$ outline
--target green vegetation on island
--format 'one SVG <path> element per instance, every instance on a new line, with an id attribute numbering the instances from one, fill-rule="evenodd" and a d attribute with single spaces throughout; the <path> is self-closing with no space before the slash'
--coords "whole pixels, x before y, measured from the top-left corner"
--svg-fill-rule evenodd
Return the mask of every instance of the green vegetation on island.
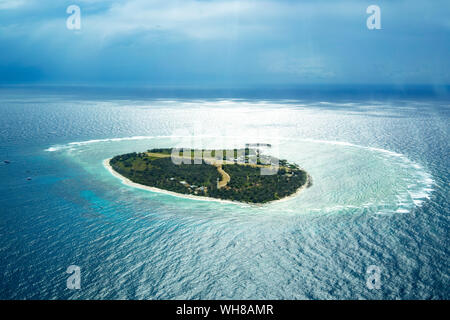
<path id="1" fill-rule="evenodd" d="M 308 174 L 297 165 L 268 156 L 262 155 L 258 149 L 241 149 L 225 150 L 220 154 L 213 150 L 193 150 L 187 151 L 175 150 L 173 156 L 171 147 L 162 149 L 152 149 L 142 153 L 130 153 L 117 156 L 111 159 L 109 163 L 114 171 L 134 182 L 143 185 L 194 196 L 201 196 L 250 203 L 264 203 L 284 198 L 297 192 L 300 188 L 307 187 L 312 183 Z M 266 170 L 264 175 L 262 170 Z"/>

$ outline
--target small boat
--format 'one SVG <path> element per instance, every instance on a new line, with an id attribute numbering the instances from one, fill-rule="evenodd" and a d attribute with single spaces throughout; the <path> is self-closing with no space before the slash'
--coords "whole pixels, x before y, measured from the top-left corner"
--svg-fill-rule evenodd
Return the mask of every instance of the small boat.
<path id="1" fill-rule="evenodd" d="M 31 177 L 27 177 L 28 182 L 29 181 L 33 179 Z"/>

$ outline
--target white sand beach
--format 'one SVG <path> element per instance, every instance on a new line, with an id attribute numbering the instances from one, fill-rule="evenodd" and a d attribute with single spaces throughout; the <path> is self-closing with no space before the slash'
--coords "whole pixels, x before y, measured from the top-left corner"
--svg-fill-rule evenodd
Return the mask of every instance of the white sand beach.
<path id="1" fill-rule="evenodd" d="M 287 197 L 262 204 L 256 204 L 227 200 L 219 199 L 210 197 L 198 196 L 183 194 L 144 185 L 136 183 L 125 177 L 121 175 L 112 168 L 110 164 L 110 158 L 104 160 L 103 163 L 104 167 L 114 176 L 122 181 L 123 184 L 136 188 L 145 190 L 169 195 L 177 197 L 201 201 L 213 201 L 222 203 L 226 203 L 244 205 L 258 206 L 265 205 L 288 200 L 293 198 L 300 194 L 303 190 L 307 188 L 309 181 L 309 175 L 307 182 L 301 187 L 293 194 Z"/>

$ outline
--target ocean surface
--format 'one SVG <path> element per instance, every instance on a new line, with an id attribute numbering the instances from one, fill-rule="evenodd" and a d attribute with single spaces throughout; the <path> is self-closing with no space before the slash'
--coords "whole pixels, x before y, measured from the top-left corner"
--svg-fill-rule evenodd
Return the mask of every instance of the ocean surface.
<path id="1" fill-rule="evenodd" d="M 450 272 L 449 255 L 450 99 L 446 96 L 395 94 L 340 96 L 332 92 L 308 98 L 264 92 L 221 96 L 196 92 L 158 96 L 82 94 L 2 88 L 0 94 L 0 299 L 449 299 Z M 133 188 L 125 185 L 104 168 L 102 161 L 118 154 L 160 147 L 243 147 L 247 143 L 272 143 L 267 152 L 298 164 L 311 174 L 314 185 L 294 198 L 262 206 L 193 200 Z M 66 284 L 69 265 L 79 266 L 81 271 L 81 290 L 69 290 Z M 378 289 L 368 286 L 368 267 L 379 269 Z"/>

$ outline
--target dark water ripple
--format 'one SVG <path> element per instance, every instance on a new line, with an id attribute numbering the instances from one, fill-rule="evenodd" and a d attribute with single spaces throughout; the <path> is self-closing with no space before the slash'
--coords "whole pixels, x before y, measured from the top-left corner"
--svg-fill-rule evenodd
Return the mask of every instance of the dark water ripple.
<path id="1" fill-rule="evenodd" d="M 204 102 L 124 101 L 79 101 L 58 97 L 20 97 L 4 95 L 0 103 L 0 158 L 12 160 L 10 165 L 1 164 L 0 223 L 0 298 L 9 299 L 206 299 L 234 298 L 315 299 L 320 298 L 447 299 L 450 281 L 449 254 L 449 103 L 445 101 L 411 101 L 397 100 L 357 102 L 328 102 L 256 103 L 245 101 L 238 105 L 230 102 L 212 103 L 206 110 Z M 256 127 L 280 126 L 291 137 L 344 141 L 398 152 L 419 163 L 431 174 L 435 182 L 431 198 L 406 214 L 375 215 L 367 209 L 358 209 L 351 213 L 291 216 L 287 218 L 259 215 L 245 218 L 228 208 L 226 213 L 212 211 L 207 203 L 197 203 L 185 209 L 182 201 L 174 200 L 179 206 L 159 200 L 156 195 L 135 194 L 125 188 L 113 190 L 94 180 L 84 168 L 63 157 L 43 152 L 48 147 L 71 142 L 116 137 L 170 135 L 176 126 L 191 128 L 200 116 L 210 130 L 231 127 L 236 120 L 243 133 Z M 66 269 L 71 263 L 82 267 L 82 291 L 66 290 Z M 381 290 L 369 291 L 365 284 L 366 267 L 375 264 L 383 270 Z"/>

